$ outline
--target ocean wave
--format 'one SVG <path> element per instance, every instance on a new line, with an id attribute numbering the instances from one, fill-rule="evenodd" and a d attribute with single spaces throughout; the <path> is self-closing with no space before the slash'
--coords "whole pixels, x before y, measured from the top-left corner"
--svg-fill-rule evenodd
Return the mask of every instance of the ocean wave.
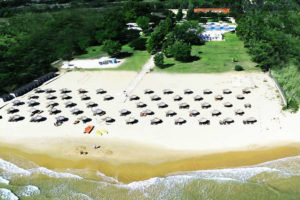
<path id="1" fill-rule="evenodd" d="M 0 176 L 0 182 L 1 184 L 5 184 L 8 185 L 9 184 L 9 180 L 7 180 L 3 178 Z"/>
<path id="2" fill-rule="evenodd" d="M 20 191 L 18 193 L 19 196 L 30 197 L 28 196 L 39 195 L 40 193 L 40 191 L 38 187 L 32 185 L 28 185 L 26 186 Z"/>
<path id="3" fill-rule="evenodd" d="M 14 193 L 9 190 L 4 188 L 0 188 L 0 199 L 3 200 L 17 200 L 19 199 Z"/>
<path id="4" fill-rule="evenodd" d="M 24 169 L 19 167 L 14 164 L 4 160 L 0 158 L 0 168 L 3 172 L 2 171 L 2 176 L 6 179 L 10 179 L 14 176 L 30 176 L 31 174 L 30 172 Z"/>
<path id="5" fill-rule="evenodd" d="M 78 179 L 82 179 L 82 177 L 80 177 L 80 176 L 69 173 L 60 172 L 56 172 L 43 167 L 37 167 L 39 168 L 30 169 L 29 171 L 32 173 L 47 175 L 48 177 L 55 178 L 69 178 Z"/>

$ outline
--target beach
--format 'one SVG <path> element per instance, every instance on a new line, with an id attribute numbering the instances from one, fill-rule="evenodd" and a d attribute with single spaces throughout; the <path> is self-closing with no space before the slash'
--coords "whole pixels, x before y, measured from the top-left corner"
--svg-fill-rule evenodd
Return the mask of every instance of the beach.
<path id="1" fill-rule="evenodd" d="M 162 163 L 189 159 L 202 158 L 209 155 L 231 152 L 246 152 L 268 150 L 275 148 L 288 148 L 300 142 L 300 136 L 297 132 L 297 125 L 299 113 L 291 114 L 287 111 L 282 111 L 281 102 L 273 81 L 265 73 L 242 73 L 233 72 L 222 74 L 178 74 L 148 73 L 129 95 L 136 95 L 141 98 L 137 101 L 131 101 L 120 98 L 137 73 L 131 72 L 96 71 L 94 72 L 67 72 L 60 74 L 57 78 L 42 86 L 41 89 L 51 88 L 57 91 L 51 94 L 58 97 L 53 100 L 59 103 L 56 108 L 62 111 L 56 115 L 49 115 L 45 104 L 50 101 L 45 98 L 48 94 L 42 93 L 37 101 L 41 104 L 35 107 L 45 111 L 39 115 L 48 118 L 44 121 L 36 123 L 30 122 L 30 109 L 27 104 L 16 107 L 20 110 L 17 114 L 26 117 L 20 122 L 8 122 L 7 108 L 11 107 L 11 103 L 0 109 L 0 115 L 4 116 L 0 121 L 0 137 L 2 146 L 14 149 L 18 149 L 28 154 L 44 155 L 63 160 L 87 160 L 85 167 L 89 167 L 88 160 L 102 162 L 107 162 L 114 165 L 131 164 L 135 163 L 157 165 Z M 201 168 L 204 164 L 196 164 L 194 168 L 181 168 L 185 170 L 199 168 L 203 169 L 239 166 L 246 164 L 253 164 L 278 158 L 297 155 L 298 150 L 285 150 L 282 154 L 278 151 L 268 154 L 262 158 L 260 153 L 255 154 L 258 158 L 248 162 L 244 161 L 231 165 L 226 162 Z M 79 116 L 71 115 L 70 108 L 65 108 L 64 104 L 65 100 L 61 100 L 60 88 L 67 88 L 73 91 L 67 95 L 73 96 L 70 100 L 76 103 L 75 107 L 84 111 L 83 115 L 93 120 L 87 123 L 72 124 Z M 106 111 L 105 116 L 94 116 L 90 108 L 86 108 L 87 101 L 82 101 L 77 91 L 80 87 L 89 91 L 85 94 L 91 97 L 90 101 L 97 103 L 99 108 Z M 65 116 L 69 120 L 58 127 L 54 126 L 56 116 Z M 245 100 L 237 100 L 236 95 L 242 94 L 242 90 L 247 87 L 251 88 L 251 94 L 244 94 Z M 152 116 L 140 117 L 140 111 L 149 109 L 156 113 Z M 219 121 L 227 117 L 234 119 L 234 123 L 227 125 L 220 125 Z M 242 121 L 248 117 L 256 117 L 257 123 L 244 125 Z M 95 125 L 94 131 L 90 134 L 83 134 L 86 125 Z M 124 121 L 131 116 L 139 120 L 137 124 L 129 125 Z M 210 125 L 199 125 L 198 121 L 202 116 L 210 120 Z M 157 125 L 151 125 L 149 121 L 155 117 L 161 118 L 163 122 Z M 59 168 L 59 163 L 49 163 L 45 162 L 38 163 L 51 168 Z M 184 118 L 187 122 L 182 125 L 175 125 L 174 120 L 179 117 Z M 107 125 L 102 119 L 107 116 L 112 117 L 116 122 Z M 193 109 L 198 110 L 201 115 L 194 117 L 189 117 L 189 111 Z M 222 114 L 217 117 L 211 117 L 211 111 L 215 109 L 221 110 Z M 177 115 L 173 117 L 166 117 L 166 111 L 170 109 L 176 111 Z M 29 95 L 34 94 L 33 91 L 17 99 L 27 103 Z M 128 116 L 120 116 L 120 109 L 127 109 L 132 113 Z M 184 102 L 190 105 L 190 109 L 179 109 L 179 104 Z M 237 109 L 243 109 L 246 113 L 242 116 L 238 116 L 233 112 Z M 135 104 L 141 101 L 147 104 L 147 108 L 137 108 Z M 203 101 L 211 104 L 210 108 L 206 109 L 200 108 Z M 161 101 L 151 101 L 151 95 L 157 95 L 161 97 Z M 164 102 L 168 104 L 168 108 L 158 108 L 158 102 Z M 95 94 L 98 88 L 106 89 L 107 94 Z M 175 93 L 167 95 L 163 94 L 163 89 L 171 89 Z M 109 94 L 115 98 L 110 101 L 104 101 L 103 97 Z M 204 99 L 199 102 L 192 99 L 196 95 L 201 95 Z M 173 100 L 174 95 L 179 95 L 184 98 L 179 102 Z M 143 93 L 145 89 L 152 89 L 155 93 L 148 95 Z M 225 98 L 221 101 L 215 101 L 214 97 L 219 94 Z M 230 108 L 224 107 L 223 102 L 231 102 L 234 106 Z M 226 95 L 221 92 L 228 87 L 233 93 Z M 194 94 L 184 94 L 184 90 L 188 88 L 192 90 Z M 210 89 L 214 93 L 206 95 L 202 93 L 206 89 Z M 98 130 L 104 130 L 108 132 L 101 135 L 94 132 Z M 243 107 L 245 103 L 250 103 L 252 107 L 247 109 Z M 137 175 L 131 180 L 140 180 L 142 175 Z M 81 150 L 89 153 L 86 155 L 80 154 Z M 92 163 L 90 168 L 97 168 Z M 181 171 L 178 166 L 174 171 Z M 68 164 L 64 164 L 64 168 L 68 168 Z M 171 172 L 174 170 L 166 170 L 165 172 Z M 160 172 L 152 175 L 163 174 Z M 100 147 L 95 149 L 95 145 Z"/>

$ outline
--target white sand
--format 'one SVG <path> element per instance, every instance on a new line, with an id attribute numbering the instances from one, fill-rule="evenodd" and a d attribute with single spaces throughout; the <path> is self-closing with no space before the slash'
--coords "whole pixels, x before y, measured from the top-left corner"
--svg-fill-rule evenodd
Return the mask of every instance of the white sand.
<path id="1" fill-rule="evenodd" d="M 269 146 L 300 142 L 300 136 L 297 132 L 300 113 L 292 114 L 281 111 L 281 103 L 273 82 L 266 74 L 260 73 L 193 74 L 163 74 L 153 73 L 147 74 L 137 87 L 132 93 L 141 97 L 139 101 L 128 101 L 124 103 L 119 99 L 120 95 L 138 73 L 132 72 L 67 72 L 56 80 L 41 88 L 53 88 L 57 92 L 53 94 L 59 97 L 55 100 L 60 104 L 57 108 L 63 111 L 57 115 L 49 115 L 45 106 L 47 102 L 45 93 L 39 94 L 40 98 L 37 100 L 42 104 L 36 107 L 45 111 L 41 115 L 47 117 L 46 122 L 30 123 L 29 109 L 27 105 L 19 106 L 20 112 L 16 114 L 24 116 L 25 120 L 18 122 L 8 122 L 9 115 L 5 111 L 11 104 L 1 109 L 0 114 L 4 117 L 0 121 L 0 139 L 2 143 L 13 144 L 42 152 L 54 150 L 55 144 L 64 146 L 63 150 L 56 149 L 60 155 L 66 154 L 71 155 L 70 151 L 79 145 L 98 144 L 104 145 L 109 144 L 123 144 L 122 148 L 133 148 L 130 144 L 136 144 L 172 150 L 192 150 L 202 154 L 216 152 L 223 152 L 237 150 L 254 149 Z M 59 89 L 67 87 L 72 90 L 72 101 L 78 104 L 75 108 L 84 110 L 83 115 L 92 118 L 92 123 L 72 125 L 77 116 L 71 115 L 70 108 L 65 108 L 63 103 L 69 100 L 61 100 Z M 86 94 L 91 97 L 91 101 L 98 103 L 98 107 L 106 111 L 106 115 L 116 119 L 115 123 L 107 125 L 100 119 L 104 117 L 94 117 L 90 108 L 86 108 L 87 101 L 81 101 L 77 91 L 80 87 L 90 91 Z M 139 120 L 138 124 L 132 125 L 126 125 L 125 121 L 128 117 L 119 117 L 119 110 L 124 108 L 130 110 L 132 116 Z M 95 130 L 105 129 L 110 133 L 100 136 L 93 131 L 89 136 L 82 133 L 86 125 L 96 125 Z M 97 95 L 95 91 L 98 88 L 103 88 L 116 98 L 111 101 L 103 101 L 103 95 Z M 163 100 L 156 102 L 150 101 L 150 95 L 143 94 L 146 88 L 153 89 Z M 60 115 L 67 116 L 70 120 L 59 127 L 54 127 L 55 117 Z M 246 100 L 237 100 L 235 96 L 241 93 L 244 87 L 250 87 L 252 92 L 245 95 Z M 242 120 L 248 117 L 256 117 L 259 122 L 253 125 L 243 125 Z M 230 117 L 235 120 L 234 124 L 221 126 L 218 122 L 226 117 Z M 155 112 L 155 116 L 139 117 L 140 110 L 149 109 Z M 202 116 L 211 120 L 211 126 L 199 126 L 198 121 Z M 163 123 L 156 126 L 150 125 L 150 119 L 155 117 L 163 118 Z M 174 125 L 174 119 L 179 117 L 186 119 L 187 123 L 181 126 Z M 177 111 L 177 117 L 165 118 L 165 112 L 170 109 Z M 189 110 L 180 110 L 177 105 L 183 101 L 191 105 Z M 245 116 L 234 116 L 234 109 L 242 108 L 245 112 Z M 193 109 L 199 110 L 200 115 L 196 117 L 189 117 L 189 111 Z M 212 117 L 211 112 L 214 108 L 221 111 L 222 115 L 218 117 Z M 136 103 L 140 101 L 145 102 L 148 106 L 144 109 L 136 107 Z M 162 101 L 168 104 L 169 108 L 158 109 L 157 104 Z M 201 102 L 208 102 L 213 106 L 208 109 L 201 109 Z M 199 94 L 204 97 L 203 101 L 195 102 L 192 97 Z M 172 97 L 178 94 L 184 97 L 182 101 L 174 102 Z M 172 89 L 175 94 L 163 95 L 162 89 Z M 227 95 L 223 95 L 222 90 L 229 87 L 234 93 Z M 223 101 L 215 101 L 213 97 L 218 94 L 225 96 Z M 184 95 L 183 90 L 189 88 L 195 92 L 190 95 Z M 211 89 L 213 94 L 203 96 L 203 89 Z M 222 104 L 227 101 L 233 104 L 233 108 L 225 108 Z M 244 103 L 252 103 L 252 109 L 243 108 Z M 18 99 L 28 102 L 27 98 L 32 92 Z"/>
<path id="2" fill-rule="evenodd" d="M 107 60 L 112 60 L 112 58 L 106 57 L 102 57 L 98 59 L 75 59 L 68 62 L 67 61 L 63 62 L 63 64 L 62 68 L 65 69 L 81 68 L 84 69 L 93 69 L 98 68 L 102 69 L 111 68 L 117 68 L 126 60 L 124 59 L 117 59 L 117 63 L 113 63 L 105 64 L 100 65 L 99 62 L 103 62 Z"/>

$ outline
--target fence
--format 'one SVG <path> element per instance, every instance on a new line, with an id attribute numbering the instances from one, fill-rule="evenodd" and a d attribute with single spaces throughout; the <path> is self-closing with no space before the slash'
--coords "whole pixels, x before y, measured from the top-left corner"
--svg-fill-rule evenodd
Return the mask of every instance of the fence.
<path id="1" fill-rule="evenodd" d="M 269 69 L 269 75 L 273 80 L 275 83 L 276 87 L 278 90 L 284 105 L 285 106 L 289 105 L 288 104 L 286 97 L 284 94 L 284 93 L 280 85 L 277 80 L 274 76 L 271 71 L 271 69 Z"/>

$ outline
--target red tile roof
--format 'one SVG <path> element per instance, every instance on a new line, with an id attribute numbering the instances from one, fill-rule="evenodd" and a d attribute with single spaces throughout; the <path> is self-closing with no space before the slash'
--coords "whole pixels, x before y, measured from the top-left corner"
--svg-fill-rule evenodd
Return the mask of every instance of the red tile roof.
<path id="1" fill-rule="evenodd" d="M 199 9 L 194 9 L 194 11 L 195 13 L 200 12 L 210 12 L 208 11 L 219 13 L 225 13 L 225 14 L 230 12 L 230 8 L 197 8 Z"/>

